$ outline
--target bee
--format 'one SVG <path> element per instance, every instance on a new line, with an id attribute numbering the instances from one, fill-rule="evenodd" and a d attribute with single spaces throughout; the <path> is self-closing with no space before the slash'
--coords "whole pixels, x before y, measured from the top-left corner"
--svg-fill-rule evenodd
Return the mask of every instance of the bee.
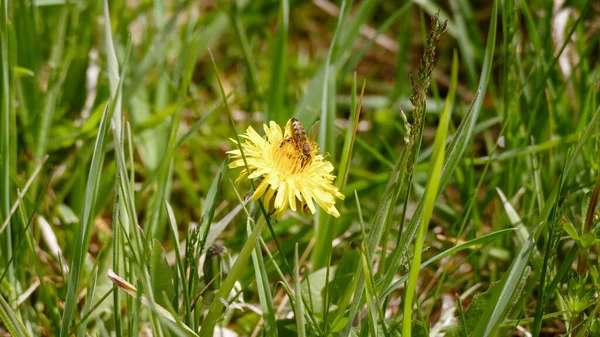
<path id="1" fill-rule="evenodd" d="M 292 118 L 290 123 L 291 135 L 283 140 L 280 146 L 281 148 L 286 144 L 291 143 L 298 152 L 301 157 L 302 161 L 302 167 L 306 166 L 311 161 L 313 153 L 313 149 L 311 144 L 313 144 L 317 134 L 319 130 L 320 124 L 318 121 L 312 126 L 307 135 L 307 133 L 300 121 L 295 118 Z"/>
<path id="2" fill-rule="evenodd" d="M 307 161 L 310 159 L 312 151 L 306 132 L 303 126 L 298 119 L 292 118 L 291 121 L 292 139 L 295 144 L 297 148 L 301 150 L 303 157 L 303 161 Z"/>

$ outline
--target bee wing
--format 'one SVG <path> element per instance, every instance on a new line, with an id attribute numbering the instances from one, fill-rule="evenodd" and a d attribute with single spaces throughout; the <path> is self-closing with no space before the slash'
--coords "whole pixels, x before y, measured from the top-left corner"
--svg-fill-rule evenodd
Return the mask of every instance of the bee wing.
<path id="1" fill-rule="evenodd" d="M 319 134 L 320 128 L 320 120 L 318 120 L 312 125 L 307 135 L 309 140 L 313 142 L 317 139 Z"/>

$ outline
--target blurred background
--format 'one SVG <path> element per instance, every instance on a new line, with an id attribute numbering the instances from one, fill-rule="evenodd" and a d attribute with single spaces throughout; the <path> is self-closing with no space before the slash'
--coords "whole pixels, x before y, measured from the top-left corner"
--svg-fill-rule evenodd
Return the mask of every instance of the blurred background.
<path id="1" fill-rule="evenodd" d="M 63 303 L 67 289 L 60 257 L 72 261 L 82 214 L 87 206 L 86 191 L 95 141 L 110 93 L 110 74 L 121 77 L 121 105 L 126 154 L 131 169 L 138 223 L 148 237 L 158 240 L 166 252 L 166 259 L 174 265 L 174 244 L 164 200 L 172 206 L 181 240 L 201 222 L 208 192 L 228 151 L 235 148 L 234 137 L 209 53 L 214 56 L 239 134 L 250 125 L 261 133 L 263 123 L 273 120 L 282 125 L 291 117 L 297 117 L 308 130 L 326 110 L 331 119 L 320 145 L 337 170 L 348 128 L 363 82 L 366 88 L 347 180 L 342 192 L 347 198 L 336 204 L 342 215 L 335 223 L 325 219 L 315 228 L 313 216 L 294 212 L 273 226 L 287 260 L 292 262 L 295 242 L 306 255 L 307 275 L 326 266 L 329 242 L 333 242 L 332 265 L 340 265 L 345 252 L 358 252 L 362 239 L 359 215 L 370 220 L 377 210 L 392 170 L 405 145 L 404 113 L 412 123 L 410 72 L 417 72 L 433 14 L 440 12 L 440 21 L 448 19 L 448 30 L 437 44 L 435 66 L 428 95 L 422 148 L 414 165 L 414 175 L 405 213 L 401 199 L 394 209 L 379 252 L 383 262 L 398 242 L 403 226 L 401 216 L 410 219 L 427 183 L 427 167 L 438 122 L 449 87 L 453 51 L 459 55 L 458 83 L 449 134 L 454 134 L 476 98 L 480 88 L 493 5 L 493 1 L 412 1 L 378 0 L 356 1 L 144 0 L 108 1 L 110 28 L 118 69 L 111 69 L 102 1 L 30 0 L 3 1 L 3 6 L 3 100 L 5 109 L 3 150 L 2 221 L 30 178 L 35 175 L 23 197 L 25 216 L 14 215 L 2 236 L 2 267 L 6 267 L 32 210 L 38 210 L 31 226 L 32 252 L 15 254 L 12 275 L 1 282 L 0 289 L 12 301 L 32 285 L 38 274 L 27 268 L 34 251 L 39 257 L 39 267 L 58 302 Z M 600 2 L 579 0 L 558 1 L 505 1 L 500 6 L 487 91 L 479 93 L 482 104 L 464 155 L 437 202 L 426 240 L 426 257 L 466 240 L 515 225 L 498 196 L 498 189 L 511 201 L 522 222 L 530 226 L 541 210 L 540 196 L 546 197 L 558 180 L 570 147 L 574 147 L 596 108 Z M 113 285 L 104 276 L 111 263 L 117 160 L 110 130 L 88 232 L 90 242 L 79 290 L 90 285 L 93 271 L 99 269 L 97 300 Z M 433 325 L 440 320 L 443 294 L 459 293 L 477 284 L 487 285 L 499 279 L 516 254 L 514 237 L 500 236 L 492 248 L 461 254 L 443 282 L 427 285 L 427 322 Z M 224 226 L 218 240 L 235 257 L 246 241 L 246 219 L 239 207 L 237 192 L 243 197 L 251 188 L 245 179 L 234 185 L 239 170 L 226 170 L 215 207 L 214 221 Z M 576 223 L 599 166 L 596 148 L 590 143 L 569 182 L 571 194 L 565 207 Z M 62 307 L 53 314 L 34 306 L 42 302 L 34 292 L 20 301 L 27 326 L 43 335 L 54 335 Z M 113 301 L 104 301 L 88 324 L 101 336 L 112 330 Z M 251 335 L 261 315 L 247 310 L 232 320 L 231 329 L 242 335 Z M 258 298 L 250 268 L 240 280 L 246 302 L 257 304 Z M 271 252 L 277 251 L 269 231 L 262 235 Z M 520 313 L 532 309 L 534 302 L 523 301 Z M 266 271 L 274 281 L 275 267 L 267 262 Z M 557 330 L 565 327 L 559 322 L 548 324 Z M 437 274 L 435 267 L 424 272 L 424 276 Z M 395 314 L 400 309 L 391 304 L 388 309 Z M 534 281 L 524 291 L 533 292 Z M 500 159 L 489 160 L 489 155 L 500 155 Z"/>

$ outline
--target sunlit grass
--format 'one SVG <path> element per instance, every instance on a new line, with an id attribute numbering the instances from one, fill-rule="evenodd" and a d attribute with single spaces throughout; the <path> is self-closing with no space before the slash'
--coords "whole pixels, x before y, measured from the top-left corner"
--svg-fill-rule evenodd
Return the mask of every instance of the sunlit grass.
<path id="1" fill-rule="evenodd" d="M 30 0 L 0 1 L 0 336 L 218 336 L 409 336 L 600 335 L 598 254 L 600 231 L 597 208 L 600 197 L 600 107 L 598 101 L 598 9 L 591 0 L 570 1 L 562 8 L 516 0 L 497 1 L 477 7 L 463 1 L 398 3 L 394 1 L 273 1 L 161 2 Z M 268 152 L 284 156 L 295 175 L 322 164 L 319 179 L 307 174 L 281 178 L 256 149 L 265 135 L 262 124 L 282 127 L 281 138 L 267 134 Z M 294 117 L 308 130 L 318 120 L 321 128 L 306 151 L 285 126 Z M 256 133 L 252 145 L 243 136 L 250 126 Z"/>

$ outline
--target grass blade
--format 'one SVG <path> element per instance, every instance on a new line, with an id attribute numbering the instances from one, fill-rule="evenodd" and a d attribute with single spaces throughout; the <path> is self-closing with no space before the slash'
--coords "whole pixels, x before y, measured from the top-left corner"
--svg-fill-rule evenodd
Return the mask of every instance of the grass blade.
<path id="1" fill-rule="evenodd" d="M 217 295 L 217 297 L 213 302 L 210 307 L 200 331 L 200 336 L 205 337 L 213 337 L 215 327 L 220 317 L 224 305 L 223 301 L 227 301 L 227 298 L 236 282 L 247 267 L 247 263 L 252 253 L 256 246 L 257 241 L 264 225 L 265 221 L 259 221 L 250 234 L 241 251 L 222 284 Z"/>
<path id="2" fill-rule="evenodd" d="M 503 279 L 501 288 L 495 293 L 493 298 L 490 302 L 490 304 L 482 315 L 476 328 L 472 335 L 474 337 L 487 337 L 493 332 L 502 321 L 507 312 L 509 305 L 522 282 L 523 276 L 525 275 L 528 264 L 528 260 L 535 246 L 534 236 L 536 229 L 521 248 L 513 263 Z"/>
<path id="3" fill-rule="evenodd" d="M 370 273 L 370 269 L 368 264 L 367 259 L 364 254 L 361 254 L 361 263 L 364 279 L 365 277 L 366 283 L 365 292 L 367 300 L 367 307 L 368 325 L 370 336 L 378 336 L 377 321 L 378 314 L 377 313 L 377 307 L 375 297 L 376 296 L 372 282 L 372 278 Z"/>
<path id="4" fill-rule="evenodd" d="M 29 337 L 29 335 L 20 319 L 17 316 L 8 303 L 7 303 L 2 295 L 0 295 L 0 319 L 11 335 L 17 337 Z"/>
<path id="5" fill-rule="evenodd" d="M 60 337 L 67 337 L 69 334 L 69 327 L 75 308 L 77 300 L 76 296 L 83 266 L 83 260 L 89 244 L 90 229 L 93 219 L 92 213 L 95 208 L 96 201 L 96 197 L 99 187 L 102 167 L 104 160 L 104 148 L 109 126 L 109 119 L 114 109 L 113 104 L 107 104 L 102 119 L 96 140 L 85 191 L 84 207 L 82 212 L 80 224 L 74 248 L 74 255 L 71 263 L 71 267 L 67 290 L 67 294 L 60 332 Z"/>
<path id="6" fill-rule="evenodd" d="M 335 81 L 337 70 L 332 64 L 332 56 L 339 37 L 342 32 L 342 27 L 344 22 L 346 11 L 345 12 L 346 1 L 343 0 L 341 4 L 340 13 L 337 24 L 324 66 L 324 72 L 321 101 L 321 108 L 319 138 L 320 146 L 323 152 L 330 155 L 333 161 L 335 161 L 334 142 L 335 131 L 334 124 L 336 112 L 335 105 Z M 328 216 L 319 208 L 316 213 L 315 220 L 315 234 L 316 243 L 311 255 L 311 260 L 314 270 L 318 270 L 328 264 L 329 251 L 331 250 L 331 243 L 333 236 L 331 221 L 332 218 Z"/>
<path id="7" fill-rule="evenodd" d="M 92 307 L 93 300 L 96 288 L 98 272 L 97 267 L 94 271 L 94 276 L 93 276 L 91 285 L 89 287 L 87 294 L 86 302 L 84 308 L 82 312 L 88 313 Z M 77 336 L 85 336 L 87 327 L 88 321 L 85 316 L 80 322 L 77 328 Z"/>
<path id="8" fill-rule="evenodd" d="M 439 187 L 440 191 L 444 189 L 448 181 L 458 166 L 467 147 L 471 141 L 477 119 L 482 108 L 484 96 L 490 78 L 496 38 L 497 17 L 498 5 L 495 0 L 491 17 L 491 21 L 488 33 L 487 43 L 479 86 L 478 94 L 470 108 L 468 113 L 461 123 L 446 152 L 446 157 Z M 390 265 L 386 271 L 385 278 L 382 284 L 390 284 L 394 276 L 399 270 L 403 258 L 406 254 L 409 244 L 416 233 L 418 223 L 420 220 L 423 209 L 423 203 L 424 199 L 421 199 L 407 228 L 391 258 Z"/>
<path id="9" fill-rule="evenodd" d="M 421 263 L 421 255 L 423 247 L 425 233 L 428 227 L 432 215 L 435 202 L 439 193 L 438 189 L 440 185 L 441 176 L 445 153 L 446 144 L 445 141 L 455 97 L 458 74 L 458 60 L 456 51 L 453 58 L 451 86 L 446 102 L 436 133 L 431 161 L 429 165 L 428 180 L 424 196 L 424 209 L 415 243 L 413 259 L 410 269 L 409 280 L 405 294 L 403 318 L 403 336 L 410 337 L 412 330 L 412 313 L 413 299 Z"/>
<path id="10" fill-rule="evenodd" d="M 272 48 L 271 71 L 271 76 L 269 92 L 266 110 L 266 121 L 272 120 L 279 124 L 285 124 L 287 120 L 290 116 L 286 109 L 285 98 L 287 94 L 286 88 L 287 82 L 287 71 L 288 67 L 286 54 L 288 50 L 288 33 L 290 4 L 288 0 L 280 0 L 280 14 L 276 36 Z"/>
<path id="11" fill-rule="evenodd" d="M 11 69 L 13 66 L 10 62 L 9 41 L 8 0 L 2 0 L 0 8 L 0 53 L 2 81 L 0 116 L 0 157 L 2 161 L 2 165 L 0 165 L 0 213 L 2 222 L 8 223 L 10 218 L 11 184 L 10 176 L 12 168 L 17 165 L 13 161 L 16 155 L 10 151 L 15 146 L 11 144 L 11 124 L 13 112 L 11 85 L 12 85 Z M 11 258 L 12 252 L 12 236 L 10 226 L 4 236 L 1 233 L 4 227 L 0 229 L 0 237 L 2 248 L 2 254 L 4 262 L 8 262 Z M 13 268 L 7 265 L 9 273 L 9 280 L 13 283 Z"/>
<path id="12" fill-rule="evenodd" d="M 474 239 L 459 245 L 453 247 L 438 254 L 424 262 L 421 266 L 421 270 L 433 263 L 439 261 L 445 257 L 450 256 L 460 251 L 476 246 L 480 245 L 488 241 L 495 239 L 504 234 L 516 231 L 512 228 L 508 228 L 491 233 L 485 235 Z M 408 280 L 408 274 L 402 277 L 398 280 L 387 286 L 380 296 L 383 298 L 389 296 L 393 291 L 397 289 Z"/>
<path id="13" fill-rule="evenodd" d="M 306 337 L 306 332 L 304 314 L 304 307 L 302 295 L 302 291 L 300 279 L 300 273 L 299 271 L 300 267 L 298 257 L 298 242 L 295 246 L 294 264 L 294 268 L 295 282 L 294 286 L 295 306 L 295 314 L 296 324 L 298 331 L 298 337 Z"/>
<path id="14" fill-rule="evenodd" d="M 276 315 L 266 270 L 265 268 L 263 256 L 260 244 L 257 240 L 255 249 L 253 250 L 252 257 L 255 274 L 255 278 L 257 286 L 260 304 L 262 309 L 262 314 L 264 322 L 264 336 L 277 336 L 277 330 Z M 250 219 L 247 220 L 247 230 L 249 236 L 251 233 Z"/>
<path id="15" fill-rule="evenodd" d="M 113 283 L 126 292 L 126 293 L 134 298 L 140 298 L 142 303 L 149 307 L 152 311 L 160 316 L 165 319 L 175 324 L 186 332 L 188 336 L 199 337 L 191 328 L 181 322 L 178 318 L 174 316 L 166 309 L 158 304 L 153 302 L 138 292 L 138 289 L 121 277 L 109 269 L 107 275 L 108 277 Z"/>

